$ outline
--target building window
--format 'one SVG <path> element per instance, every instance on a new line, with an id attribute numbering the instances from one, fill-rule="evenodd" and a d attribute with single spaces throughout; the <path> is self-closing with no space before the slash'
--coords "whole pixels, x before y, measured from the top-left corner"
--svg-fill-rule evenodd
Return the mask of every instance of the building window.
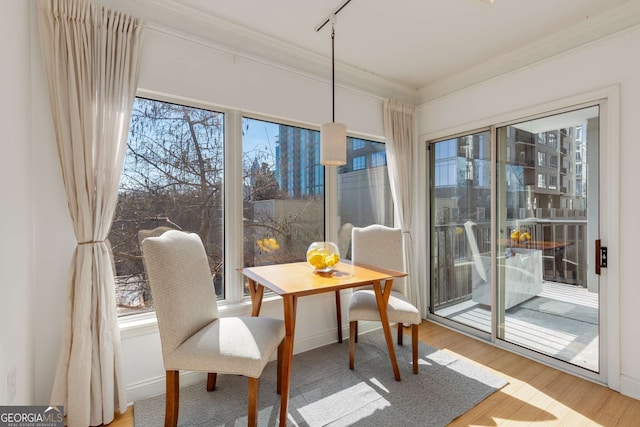
<path id="1" fill-rule="evenodd" d="M 455 186 L 457 185 L 457 160 L 438 160 L 435 165 L 435 172 L 434 176 L 436 188 L 440 187 Z"/>
<path id="2" fill-rule="evenodd" d="M 552 132 L 548 134 L 548 143 L 549 147 L 553 148 L 557 148 L 557 134 Z"/>
<path id="3" fill-rule="evenodd" d="M 243 165 L 243 266 L 249 266 L 304 261 L 307 247 L 313 242 L 324 240 L 324 167 L 320 164 L 319 149 L 319 131 L 244 117 L 243 122 L 242 159 Z"/>
<path id="4" fill-rule="evenodd" d="M 376 152 L 372 153 L 371 158 L 371 167 L 376 167 L 385 166 L 386 164 L 386 152 L 382 151 L 380 152 Z"/>
<path id="5" fill-rule="evenodd" d="M 365 148 L 365 147 L 366 144 L 364 140 L 355 138 L 352 138 L 352 146 L 354 151 L 357 150 Z"/>
<path id="6" fill-rule="evenodd" d="M 220 112 L 171 103 L 141 98 L 136 98 L 133 106 L 127 148 L 118 196 L 118 202 L 109 236 L 115 264 L 116 297 L 119 314 L 137 313 L 154 309 L 144 271 L 138 237 L 139 230 L 149 230 L 161 226 L 197 233 L 203 241 L 207 253 L 218 298 L 225 297 L 224 274 L 223 216 L 224 134 L 225 115 Z"/>
<path id="7" fill-rule="evenodd" d="M 547 162 L 546 153 L 541 151 L 538 151 L 538 164 L 539 166 L 546 167 L 547 166 Z"/>
<path id="8" fill-rule="evenodd" d="M 352 159 L 352 168 L 354 171 L 358 170 L 362 170 L 366 168 L 366 157 L 364 156 L 359 156 Z"/>
<path id="9" fill-rule="evenodd" d="M 448 158 L 453 158 L 457 156 L 458 144 L 457 139 L 451 139 L 449 140 L 443 141 L 439 143 L 435 146 L 435 159 L 440 160 Z"/>
<path id="10" fill-rule="evenodd" d="M 544 174 L 538 174 L 538 178 L 537 187 L 540 188 L 546 188 L 546 175 Z"/>

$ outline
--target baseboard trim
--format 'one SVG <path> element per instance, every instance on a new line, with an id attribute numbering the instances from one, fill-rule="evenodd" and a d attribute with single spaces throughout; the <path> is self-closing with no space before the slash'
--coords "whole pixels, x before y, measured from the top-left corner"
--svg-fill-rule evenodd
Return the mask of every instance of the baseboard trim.
<path id="1" fill-rule="evenodd" d="M 127 387 L 127 397 L 130 405 L 137 401 L 142 400 L 165 393 L 165 375 L 151 378 L 132 384 Z M 180 372 L 180 386 L 184 387 L 206 380 L 206 373 L 189 371 Z"/>
<path id="2" fill-rule="evenodd" d="M 620 375 L 620 393 L 627 396 L 640 400 L 640 380 L 623 375 Z"/>

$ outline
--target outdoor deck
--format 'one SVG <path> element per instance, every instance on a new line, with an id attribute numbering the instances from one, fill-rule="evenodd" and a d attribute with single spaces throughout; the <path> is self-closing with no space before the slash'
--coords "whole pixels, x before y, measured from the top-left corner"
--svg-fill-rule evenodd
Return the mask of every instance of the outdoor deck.
<path id="1" fill-rule="evenodd" d="M 599 368 L 598 352 L 599 338 L 598 306 L 599 302 L 598 294 L 590 292 L 580 286 L 544 281 L 543 291 L 534 297 L 507 310 L 505 314 L 505 340 L 590 370 L 598 372 Z M 490 331 L 491 319 L 490 307 L 469 300 L 437 311 L 435 314 L 484 331 Z"/>

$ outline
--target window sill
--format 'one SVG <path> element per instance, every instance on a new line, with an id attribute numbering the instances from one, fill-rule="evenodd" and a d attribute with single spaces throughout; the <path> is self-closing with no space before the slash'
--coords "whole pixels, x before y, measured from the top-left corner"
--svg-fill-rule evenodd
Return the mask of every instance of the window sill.
<path id="1" fill-rule="evenodd" d="M 118 323 L 120 330 L 121 339 L 128 339 L 136 337 L 158 333 L 157 320 L 155 312 L 145 312 L 147 313 L 134 314 L 118 319 Z M 249 316 L 251 313 L 251 301 L 247 299 L 238 302 L 225 304 L 219 303 L 218 308 L 220 317 L 243 316 Z M 269 307 L 282 299 L 278 296 L 274 295 L 265 295 L 262 305 L 264 307 Z"/>

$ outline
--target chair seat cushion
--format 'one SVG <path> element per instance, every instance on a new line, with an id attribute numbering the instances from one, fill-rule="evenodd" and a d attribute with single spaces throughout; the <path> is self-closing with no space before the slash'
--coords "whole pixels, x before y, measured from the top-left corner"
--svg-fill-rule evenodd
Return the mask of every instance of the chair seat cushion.
<path id="1" fill-rule="evenodd" d="M 260 376 L 266 364 L 285 336 L 285 329 L 283 320 L 261 317 L 231 317 L 217 319 L 200 330 L 184 342 L 173 352 L 164 358 L 165 370 L 184 370 L 214 372 L 224 374 L 236 374 L 256 378 Z"/>
<path id="2" fill-rule="evenodd" d="M 353 293 L 349 305 L 349 321 L 358 321 L 362 320 L 371 321 L 380 321 L 379 312 L 374 290 L 358 290 Z M 421 317 L 417 308 L 400 292 L 392 291 L 388 301 L 387 312 L 390 323 L 417 324 L 421 324 Z"/>

